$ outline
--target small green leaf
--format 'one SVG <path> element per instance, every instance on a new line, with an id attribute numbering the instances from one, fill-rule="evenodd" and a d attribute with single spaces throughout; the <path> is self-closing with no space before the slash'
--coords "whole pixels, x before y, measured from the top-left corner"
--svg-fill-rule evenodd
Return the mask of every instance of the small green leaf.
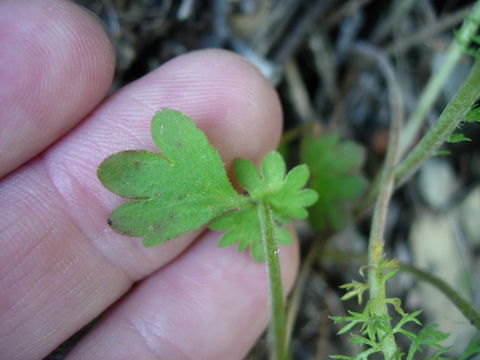
<path id="1" fill-rule="evenodd" d="M 219 246 L 237 245 L 240 252 L 249 249 L 254 260 L 262 261 L 264 257 L 261 228 L 257 211 L 259 201 L 269 203 L 274 219 L 274 233 L 278 244 L 289 244 L 291 235 L 284 227 L 292 217 L 301 218 L 308 216 L 305 207 L 314 203 L 318 197 L 315 191 L 303 188 L 308 179 L 309 171 L 305 165 L 298 166 L 287 174 L 284 160 L 278 152 L 271 152 L 262 160 L 260 174 L 251 161 L 237 159 L 234 163 L 234 169 L 239 183 L 249 194 L 242 197 L 235 191 L 229 181 L 219 154 L 210 146 L 206 137 L 188 117 L 174 110 L 164 109 L 153 116 L 151 127 L 152 137 L 161 154 L 138 150 L 120 152 L 105 159 L 97 170 L 98 177 L 104 186 L 122 197 L 133 200 L 121 205 L 110 214 L 108 222 L 114 231 L 127 236 L 142 237 L 144 246 L 152 246 L 173 238 L 185 232 L 196 229 L 210 222 L 209 227 L 214 230 L 226 230 L 219 241 Z"/>
<path id="2" fill-rule="evenodd" d="M 465 121 L 472 123 L 476 122 L 480 122 L 480 107 L 475 107 L 477 108 L 474 108 L 467 113 L 465 117 Z"/>
<path id="3" fill-rule="evenodd" d="M 459 133 L 453 133 L 449 135 L 446 141 L 449 143 L 457 143 L 466 141 L 470 141 L 472 140 L 464 135 L 465 134 Z"/>
<path id="4" fill-rule="evenodd" d="M 479 355 L 480 353 L 480 333 L 477 332 L 471 339 L 469 343 L 465 349 L 459 357 L 458 360 L 464 360 L 473 359 L 474 354 L 475 355 Z"/>
<path id="5" fill-rule="evenodd" d="M 450 155 L 451 153 L 450 151 L 446 150 L 438 150 L 436 151 L 435 151 L 433 155 L 436 156 L 441 156 Z"/>
<path id="6" fill-rule="evenodd" d="M 227 230 L 221 237 L 219 241 L 219 246 L 222 247 L 237 244 L 238 251 L 243 251 L 250 249 L 251 256 L 256 261 L 260 262 L 264 261 L 264 251 L 262 243 L 262 235 L 260 222 L 257 213 L 257 208 L 253 202 L 244 208 L 237 211 L 226 213 L 213 220 L 209 224 L 209 228 L 218 231 Z M 286 229 L 281 226 L 275 225 L 275 232 L 277 243 L 285 245 L 289 243 L 291 235 Z"/>
<path id="7" fill-rule="evenodd" d="M 433 324 L 424 327 L 417 335 L 413 340 L 406 358 L 408 360 L 413 360 L 416 352 L 421 352 L 423 347 L 428 347 L 440 349 L 434 354 L 436 355 L 428 358 L 430 359 L 441 359 L 437 356 L 445 353 L 451 349 L 451 347 L 444 347 L 439 343 L 443 341 L 448 337 L 448 335 L 436 329 L 438 325 Z"/>
<path id="8" fill-rule="evenodd" d="M 339 230 L 347 224 L 350 218 L 350 210 L 354 202 L 365 190 L 367 183 L 365 178 L 359 174 L 365 159 L 365 152 L 362 147 L 350 141 L 341 141 L 337 133 L 329 133 L 317 137 L 309 136 L 304 138 L 301 151 L 301 160 L 308 165 L 312 173 L 310 185 L 319 195 L 319 199 L 310 210 L 310 222 L 313 228 L 318 231 Z"/>
<path id="9" fill-rule="evenodd" d="M 219 241 L 219 246 L 222 247 L 232 245 L 238 242 L 238 250 L 243 251 L 250 247 L 252 252 L 256 254 L 261 251 L 253 248 L 256 246 L 261 246 L 261 239 L 258 238 L 261 236 L 261 229 L 254 204 L 251 204 L 243 209 L 233 212 L 228 212 L 213 220 L 209 224 L 210 229 L 219 231 L 224 230 L 229 230 L 224 233 Z"/>
<path id="10" fill-rule="evenodd" d="M 234 162 L 235 175 L 238 182 L 240 186 L 246 190 L 251 196 L 256 196 L 255 191 L 261 187 L 262 182 L 255 166 L 252 162 L 244 159 L 235 159 Z"/>
<path id="11" fill-rule="evenodd" d="M 285 163 L 281 155 L 277 151 L 272 151 L 265 156 L 262 162 L 262 172 L 264 183 L 271 187 L 273 189 L 281 185 L 284 179 L 286 172 L 286 168 Z"/>
<path id="12" fill-rule="evenodd" d="M 97 175 L 102 184 L 113 192 L 123 197 L 135 200 L 123 204 L 112 212 L 108 221 L 113 230 L 123 235 L 143 238 L 144 246 L 152 246 L 173 238 L 185 232 L 193 230 L 207 223 L 213 218 L 226 211 L 234 209 L 243 201 L 230 184 L 221 159 L 216 150 L 210 146 L 206 137 L 196 126 L 190 118 L 174 110 L 165 109 L 156 113 L 151 124 L 152 137 L 161 154 L 144 151 L 126 151 L 115 154 L 104 160 L 97 170 Z"/>
<path id="13" fill-rule="evenodd" d="M 359 305 L 362 303 L 363 299 L 363 295 L 366 290 L 368 290 L 368 284 L 359 282 L 357 281 L 352 281 L 352 282 L 345 284 L 341 285 L 340 288 L 346 290 L 344 291 L 348 291 L 341 297 L 341 300 L 346 300 L 356 296 L 357 297 L 357 301 Z"/>
<path id="14" fill-rule="evenodd" d="M 308 180 L 309 172 L 306 165 L 299 165 L 286 174 L 286 167 L 283 159 L 279 153 L 272 151 L 265 156 L 261 164 L 261 173 L 258 172 L 254 164 L 248 160 L 238 159 L 234 161 L 234 172 L 239 185 L 247 191 L 251 206 L 245 207 L 237 211 L 225 214 L 212 221 L 208 226 L 213 230 L 227 230 L 220 240 L 221 245 L 238 243 L 238 249 L 242 251 L 249 247 L 253 258 L 258 261 L 264 261 L 264 252 L 262 243 L 260 223 L 258 218 L 256 202 L 265 201 L 270 204 L 275 222 L 275 233 L 278 244 L 289 244 L 292 236 L 283 226 L 292 218 L 304 218 L 309 215 L 304 208 L 311 205 L 319 198 L 315 191 L 308 189 L 302 189 Z"/>

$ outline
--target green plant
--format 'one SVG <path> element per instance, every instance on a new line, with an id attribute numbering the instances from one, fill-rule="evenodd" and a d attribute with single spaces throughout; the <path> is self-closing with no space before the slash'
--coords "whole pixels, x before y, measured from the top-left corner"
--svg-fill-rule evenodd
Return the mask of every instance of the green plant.
<path id="1" fill-rule="evenodd" d="M 267 153 L 258 171 L 252 161 L 237 159 L 233 165 L 235 180 L 246 193 L 238 194 L 229 182 L 219 155 L 209 144 L 205 136 L 188 117 L 173 110 L 165 109 L 156 114 L 152 121 L 152 138 L 162 154 L 140 151 L 128 151 L 113 155 L 105 160 L 98 169 L 98 177 L 107 188 L 130 200 L 113 211 L 108 220 L 112 228 L 120 234 L 143 238 L 144 246 L 152 246 L 202 226 L 224 231 L 218 246 L 236 245 L 239 251 L 249 250 L 253 259 L 266 262 L 270 291 L 271 314 L 270 337 L 274 359 L 288 359 L 288 332 L 285 327 L 284 302 L 276 244 L 288 244 L 291 236 L 284 227 L 292 218 L 307 218 L 305 207 L 313 204 L 317 198 L 315 190 L 320 194 L 319 201 L 311 208 L 309 220 L 313 229 L 321 236 L 329 235 L 340 230 L 375 203 L 368 249 L 368 264 L 361 269 L 367 273 L 364 281 L 352 281 L 342 286 L 347 292 L 343 299 L 356 297 L 363 307 L 361 311 L 348 311 L 348 316 L 333 316 L 334 323 L 345 323 L 338 333 L 352 333 L 351 342 L 364 347 L 354 356 L 334 355 L 338 359 L 368 359 L 373 353 L 388 360 L 412 360 L 427 348 L 432 351 L 429 359 L 445 360 L 449 349 L 439 344 L 448 337 L 433 325 L 422 326 L 419 319 L 421 311 L 405 312 L 399 299 L 387 296 L 386 284 L 399 271 L 407 271 L 435 286 L 452 300 L 477 328 L 479 315 L 466 301 L 440 280 L 431 275 L 399 264 L 384 254 L 384 229 L 389 202 L 394 189 L 411 177 L 425 159 L 439 152 L 439 147 L 446 142 L 470 141 L 458 131 L 462 123 L 480 121 L 480 67 L 479 52 L 468 47 L 470 42 L 480 41 L 474 35 L 480 22 L 480 1 L 477 1 L 447 53 L 445 64 L 432 76 L 409 119 L 406 129 L 402 131 L 403 108 L 401 92 L 390 62 L 381 51 L 365 44 L 355 45 L 356 55 L 375 61 L 385 79 L 392 116 L 389 145 L 384 165 L 373 180 L 365 197 L 356 203 L 368 183 L 359 173 L 364 161 L 364 150 L 350 141 L 341 141 L 337 133 L 328 133 L 317 136 L 305 136 L 302 140 L 301 159 L 312 169 L 311 190 L 302 190 L 310 174 L 306 165 L 295 166 L 287 175 L 284 159 L 276 152 Z M 472 53 L 477 60 L 469 76 L 437 120 L 411 151 L 407 152 L 422 126 L 422 122 L 440 92 L 441 85 L 464 52 Z M 321 241 L 316 241 L 306 259 L 300 275 L 299 288 L 305 284 L 306 274 L 318 256 Z M 283 137 L 286 142 L 312 129 L 311 124 L 305 124 Z M 478 339 L 473 340 L 460 359 L 466 359 L 479 352 Z M 403 351 L 397 343 L 400 337 L 410 340 L 410 346 Z"/>
<path id="2" fill-rule="evenodd" d="M 448 50 L 441 68 L 436 71 L 425 86 L 417 105 L 408 119 L 406 127 L 401 136 L 400 151 L 401 154 L 405 153 L 420 130 L 422 123 L 431 107 L 441 91 L 442 85 L 446 80 L 464 52 L 473 53 L 477 58 L 479 54 L 468 48 L 472 41 L 478 43 L 478 37 L 475 36 L 480 22 L 480 2 L 477 1 L 470 13 L 465 19 L 463 24 L 459 30 L 455 32 L 456 41 L 452 42 Z"/>
<path id="3" fill-rule="evenodd" d="M 366 303 L 362 312 L 348 311 L 349 316 L 332 316 L 334 323 L 348 323 L 339 330 L 337 334 L 344 334 L 359 326 L 359 334 L 352 333 L 351 343 L 361 345 L 366 349 L 356 355 L 352 356 L 335 355 L 331 358 L 354 360 L 366 359 L 374 353 L 383 353 L 385 359 L 395 360 L 399 359 L 412 360 L 417 352 L 421 352 L 425 347 L 435 348 L 435 352 L 429 359 L 444 359 L 441 355 L 449 351 L 451 347 L 444 347 L 439 343 L 448 337 L 448 335 L 436 329 L 436 325 L 430 325 L 420 329 L 419 333 L 414 333 L 406 329 L 406 325 L 411 323 L 421 326 L 418 316 L 421 312 L 406 313 L 402 308 L 400 299 L 386 297 L 385 290 L 386 282 L 396 274 L 399 270 L 397 262 L 393 260 L 388 261 L 384 259 L 383 255 L 378 254 L 380 257 L 373 271 L 376 278 L 375 283 L 381 288 L 371 293 L 370 298 Z M 367 283 L 354 282 L 341 286 L 348 291 L 342 298 L 344 300 L 356 296 L 360 306 L 363 293 L 371 289 L 371 281 Z M 402 353 L 396 344 L 396 337 L 402 335 L 411 341 L 408 353 Z M 392 307 L 399 317 L 396 323 L 387 310 L 388 305 Z"/>
<path id="4" fill-rule="evenodd" d="M 261 164 L 260 174 L 252 162 L 242 159 L 234 160 L 234 171 L 238 184 L 248 193 L 241 195 L 236 192 L 229 181 L 219 154 L 208 142 L 207 138 L 186 115 L 172 109 L 165 109 L 155 114 L 151 123 L 152 137 L 161 154 L 138 150 L 121 152 L 110 156 L 102 162 L 97 171 L 98 178 L 106 188 L 123 197 L 132 200 L 121 205 L 110 214 L 108 224 L 119 234 L 135 237 L 143 237 L 144 246 L 153 246 L 205 225 L 214 230 L 227 230 L 220 239 L 219 247 L 238 243 L 238 251 L 249 249 L 253 258 L 258 261 L 266 260 L 270 287 L 271 317 L 271 336 L 275 359 L 284 359 L 288 356 L 285 344 L 284 306 L 277 247 L 277 243 L 289 244 L 291 236 L 284 226 L 289 223 L 291 218 L 306 218 L 308 214 L 304 207 L 311 205 L 317 200 L 316 191 L 303 189 L 310 175 L 306 165 L 297 166 L 287 173 L 285 163 L 280 154 L 274 151 L 266 155 Z"/>
<path id="5" fill-rule="evenodd" d="M 346 226 L 351 220 L 351 206 L 365 190 L 367 185 L 366 179 L 359 172 L 365 161 L 365 149 L 352 141 L 341 141 L 338 133 L 333 132 L 314 136 L 308 135 L 304 137 L 301 150 L 301 161 L 308 165 L 312 174 L 311 177 L 310 186 L 320 194 L 319 200 L 310 208 L 309 215 L 310 223 L 314 230 L 320 233 L 331 231 L 338 231 Z"/>
<path id="6" fill-rule="evenodd" d="M 335 322 L 348 322 L 338 333 L 345 333 L 360 324 L 360 335 L 353 334 L 351 342 L 363 345 L 366 349 L 354 357 L 337 355 L 333 358 L 348 359 L 367 359 L 371 354 L 381 352 L 385 360 L 412 360 L 415 354 L 425 346 L 435 349 L 435 353 L 428 359 L 448 359 L 444 356 L 449 350 L 438 343 L 447 338 L 447 335 L 435 329 L 435 325 L 426 326 L 416 334 L 403 328 L 405 324 L 412 322 L 421 325 L 416 316 L 421 312 L 405 313 L 401 307 L 399 299 L 387 298 L 386 293 L 386 283 L 398 270 L 398 265 L 393 261 L 388 261 L 383 253 L 385 220 L 389 202 L 394 186 L 400 184 L 413 174 L 420 164 L 437 150 L 445 141 L 456 142 L 468 140 L 464 135 L 453 132 L 465 120 L 471 122 L 478 121 L 478 110 L 474 104 L 480 97 L 480 61 L 477 59 L 467 79 L 447 106 L 437 121 L 404 160 L 397 166 L 397 161 L 400 152 L 399 148 L 400 122 L 398 117 L 394 118 L 389 135 L 389 144 L 384 166 L 374 188 L 376 200 L 369 240 L 368 265 L 368 279 L 366 284 L 352 282 L 343 286 L 348 291 L 344 298 L 356 296 L 360 301 L 364 292 L 368 290 L 369 298 L 362 313 L 349 312 L 349 316 L 333 318 Z M 449 296 L 474 325 L 478 322 L 478 314 L 457 294 L 442 282 L 427 275 L 427 279 Z M 405 336 L 412 342 L 408 353 L 402 353 L 397 344 L 397 337 L 400 333 Z M 395 324 L 389 312 L 389 305 L 393 306 L 397 314 L 401 316 L 400 320 Z M 419 271 L 411 273 L 423 275 Z M 392 267 L 392 271 L 385 270 Z"/>

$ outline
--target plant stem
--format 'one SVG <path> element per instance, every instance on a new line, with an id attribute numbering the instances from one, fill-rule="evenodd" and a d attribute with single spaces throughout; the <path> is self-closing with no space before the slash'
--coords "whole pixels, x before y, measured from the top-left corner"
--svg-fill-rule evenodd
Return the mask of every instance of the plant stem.
<path id="1" fill-rule="evenodd" d="M 413 274 L 417 278 L 424 281 L 429 283 L 443 293 L 459 310 L 470 322 L 474 326 L 480 331 L 480 314 L 471 306 L 469 302 L 465 300 L 462 296 L 445 282 L 441 279 L 429 273 L 409 265 L 400 265 L 399 268 L 400 271 L 407 272 Z"/>
<path id="2" fill-rule="evenodd" d="M 277 360 L 287 360 L 286 337 L 284 298 L 282 286 L 280 266 L 277 244 L 274 232 L 274 225 L 272 213 L 269 204 L 260 200 L 258 203 L 258 214 L 262 231 L 262 240 L 266 259 L 267 273 L 269 285 L 270 309 L 269 342 L 271 342 L 272 356 L 271 358 Z"/>
<path id="3" fill-rule="evenodd" d="M 369 293 L 372 315 L 384 318 L 389 318 L 385 287 L 383 245 L 384 233 L 388 205 L 394 188 L 394 182 L 395 166 L 398 159 L 400 130 L 403 119 L 403 100 L 391 65 L 385 56 L 376 49 L 370 46 L 363 45 L 355 48 L 364 55 L 372 57 L 376 62 L 385 77 L 388 87 L 392 121 L 389 133 L 389 143 L 379 186 L 379 194 L 375 206 L 369 240 L 368 269 L 368 277 Z M 399 352 L 394 337 L 390 321 L 388 321 L 383 328 L 377 330 L 378 339 L 382 339 L 382 352 L 386 360 L 394 360 Z"/>
<path id="4" fill-rule="evenodd" d="M 471 109 L 474 104 L 480 97 L 480 61 L 477 59 L 469 75 L 456 94 L 443 111 L 438 119 L 415 147 L 396 167 L 395 172 L 395 186 L 397 187 L 404 183 L 412 175 L 413 175 L 420 165 L 427 159 L 444 143 L 447 138 L 464 119 L 465 114 Z M 365 210 L 369 208 L 378 194 L 380 183 L 377 178 L 372 185 L 368 194 L 354 210 L 356 216 L 363 214 Z"/>
<path id="5" fill-rule="evenodd" d="M 429 80 L 422 93 L 418 103 L 415 109 L 411 115 L 403 132 L 401 138 L 400 149 L 400 153 L 403 154 L 417 135 L 421 127 L 423 120 L 438 96 L 443 85 L 461 56 L 470 42 L 472 37 L 476 32 L 480 23 L 480 0 L 478 0 L 471 12 L 462 25 L 457 34 L 457 38 L 453 40 L 446 54 L 445 59 L 442 65 L 432 76 Z"/>
<path id="6" fill-rule="evenodd" d="M 389 316 L 386 300 L 385 282 L 383 279 L 384 275 L 383 273 L 384 269 L 379 263 L 383 255 L 380 248 L 369 250 L 369 254 L 378 254 L 377 261 L 376 263 L 374 259 L 375 255 L 373 255 L 370 267 L 368 273 L 368 278 L 370 302 L 372 307 L 371 312 L 376 316 L 380 317 Z M 390 321 L 387 321 L 385 328 L 377 329 L 378 338 L 382 340 L 382 350 L 385 360 L 395 360 L 398 353 L 398 350 L 393 333 L 392 327 Z"/>
<path id="7" fill-rule="evenodd" d="M 382 181 L 382 185 L 378 199 L 375 208 L 369 240 L 368 267 L 368 275 L 369 295 L 372 306 L 372 314 L 380 317 L 389 316 L 386 300 L 385 282 L 383 273 L 384 269 L 381 265 L 383 258 L 383 236 L 385 219 L 389 200 L 393 187 L 393 171 L 389 176 L 385 167 L 385 173 L 383 177 L 387 181 Z M 393 360 L 397 351 L 397 347 L 390 322 L 386 328 L 378 330 L 378 338 L 383 338 L 382 351 L 386 360 Z"/>
<path id="8" fill-rule="evenodd" d="M 469 75 L 454 97 L 449 103 L 433 126 L 409 154 L 397 167 L 395 173 L 396 184 L 399 185 L 409 178 L 413 174 L 423 161 L 432 155 L 463 120 L 466 113 L 470 110 L 472 106 L 480 97 L 480 61 L 477 60 L 474 65 Z"/>

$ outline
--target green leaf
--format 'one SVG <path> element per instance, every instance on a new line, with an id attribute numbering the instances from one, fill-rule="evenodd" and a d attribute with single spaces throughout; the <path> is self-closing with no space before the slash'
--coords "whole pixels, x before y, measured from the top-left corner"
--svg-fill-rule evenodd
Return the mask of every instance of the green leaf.
<path id="1" fill-rule="evenodd" d="M 261 173 L 249 160 L 237 159 L 233 165 L 239 183 L 249 194 L 242 196 L 235 191 L 229 181 L 219 154 L 210 146 L 206 137 L 187 116 L 171 109 L 164 109 L 153 116 L 151 125 L 152 139 L 162 154 L 138 150 L 125 151 L 113 155 L 104 160 L 97 170 L 98 177 L 104 186 L 120 196 L 132 200 L 121 205 L 110 214 L 108 222 L 114 231 L 127 236 L 142 237 L 144 246 L 153 246 L 209 223 L 209 227 L 214 230 L 226 230 L 219 242 L 219 246 L 237 245 L 240 252 L 249 249 L 254 260 L 262 261 L 264 257 L 261 228 L 257 212 L 259 202 L 268 203 L 272 211 L 274 223 L 274 234 L 279 244 L 289 244 L 291 235 L 284 227 L 292 218 L 305 218 L 308 214 L 304 208 L 314 203 L 317 198 L 316 192 L 308 189 L 302 189 L 308 180 L 309 172 L 305 165 L 297 166 L 287 174 L 284 160 L 278 152 L 272 152 L 266 155 L 261 164 Z"/>
<path id="2" fill-rule="evenodd" d="M 253 258 L 258 261 L 264 261 L 264 250 L 262 245 L 261 230 L 256 203 L 260 201 L 269 202 L 275 222 L 274 232 L 278 243 L 287 245 L 291 240 L 291 234 L 283 227 L 292 218 L 304 218 L 308 216 L 305 207 L 312 205 L 318 197 L 315 191 L 308 189 L 302 189 L 305 185 L 309 176 L 308 168 L 304 165 L 295 166 L 287 175 L 284 160 L 278 152 L 272 151 L 265 156 L 261 164 L 261 174 L 252 162 L 244 159 L 238 159 L 234 161 L 234 172 L 239 185 L 248 192 L 248 198 L 251 204 L 237 211 L 224 214 L 210 223 L 209 227 L 213 230 L 227 230 L 220 239 L 220 246 L 232 245 L 237 242 L 240 252 L 249 247 Z"/>
<path id="3" fill-rule="evenodd" d="M 438 359 L 438 355 L 442 354 L 450 350 L 452 347 L 445 347 L 440 344 L 440 342 L 446 339 L 448 335 L 436 329 L 437 325 L 433 324 L 425 327 L 421 330 L 413 340 L 406 358 L 408 360 L 413 360 L 416 352 L 422 351 L 422 347 L 431 347 L 441 349 L 434 354 L 436 355 L 428 358 L 430 359 Z"/>
<path id="4" fill-rule="evenodd" d="M 235 159 L 234 164 L 235 173 L 235 177 L 240 185 L 253 197 L 261 195 L 254 192 L 262 186 L 262 181 L 255 166 L 252 162 L 245 159 Z"/>
<path id="5" fill-rule="evenodd" d="M 102 184 L 113 192 L 132 201 L 122 204 L 110 214 L 108 222 L 113 230 L 123 235 L 143 238 L 144 246 L 153 246 L 200 227 L 223 212 L 235 209 L 244 201 L 231 185 L 227 177 L 221 158 L 215 149 L 210 146 L 204 133 L 199 130 L 191 119 L 182 113 L 168 109 L 164 109 L 153 116 L 151 127 L 151 133 L 155 144 L 162 154 L 145 151 L 126 151 L 115 154 L 104 160 L 98 169 L 97 174 Z"/>
<path id="6" fill-rule="evenodd" d="M 345 284 L 341 285 L 340 288 L 346 290 L 344 291 L 348 291 L 341 297 L 341 300 L 346 300 L 356 296 L 357 297 L 357 301 L 359 305 L 361 304 L 363 299 L 363 295 L 368 288 L 368 284 L 359 282 L 357 281 L 352 281 L 352 282 Z"/>
<path id="7" fill-rule="evenodd" d="M 363 148 L 351 141 L 340 141 L 338 133 L 329 133 L 317 137 L 309 136 L 304 138 L 301 151 L 301 160 L 308 165 L 311 171 L 311 187 L 319 193 L 319 200 L 310 210 L 310 223 L 315 230 L 322 232 L 331 230 L 335 231 L 344 227 L 350 220 L 350 212 L 354 202 L 366 190 L 367 180 L 359 174 L 365 160 L 365 152 Z"/>
<path id="8" fill-rule="evenodd" d="M 480 107 L 475 107 L 477 108 L 474 108 L 467 113 L 465 117 L 465 121 L 472 123 L 476 122 L 480 122 Z"/>
<path id="9" fill-rule="evenodd" d="M 475 355 L 479 355 L 480 353 L 480 333 L 476 333 L 471 339 L 469 343 L 465 349 L 459 357 L 458 360 L 464 360 L 473 359 L 474 354 Z"/>
<path id="10" fill-rule="evenodd" d="M 446 141 L 449 143 L 457 143 L 466 141 L 470 141 L 472 140 L 464 135 L 465 134 L 459 133 L 453 133 L 449 135 Z"/>
<path id="11" fill-rule="evenodd" d="M 436 151 L 435 151 L 433 155 L 436 156 L 441 156 L 450 155 L 451 153 L 450 151 L 446 150 L 438 150 Z"/>
<path id="12" fill-rule="evenodd" d="M 262 241 L 261 225 L 257 213 L 257 207 L 253 202 L 246 207 L 240 210 L 226 213 L 213 220 L 209 224 L 209 228 L 216 231 L 227 230 L 221 237 L 219 241 L 219 246 L 224 247 L 237 243 L 238 251 L 244 251 L 250 248 L 250 254 L 254 260 L 260 262 L 264 261 L 264 251 Z M 275 231 L 277 242 L 285 245 L 290 243 L 290 233 L 283 227 L 276 224 Z"/>

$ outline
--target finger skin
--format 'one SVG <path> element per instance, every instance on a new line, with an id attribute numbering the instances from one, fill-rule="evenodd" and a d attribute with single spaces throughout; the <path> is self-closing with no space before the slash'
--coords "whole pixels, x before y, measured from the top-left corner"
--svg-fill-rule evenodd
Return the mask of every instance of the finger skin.
<path id="1" fill-rule="evenodd" d="M 0 177 L 6 174 L 40 152 L 77 123 L 92 110 L 104 97 L 111 83 L 114 70 L 114 54 L 113 49 L 101 25 L 83 10 L 71 2 L 56 0 L 31 1 L 23 0 L 0 1 L 0 114 Z"/>
<path id="2" fill-rule="evenodd" d="M 113 233 L 106 223 L 107 215 L 123 200 L 103 188 L 96 177 L 96 168 L 104 158 L 112 153 L 128 149 L 154 149 L 149 130 L 151 118 L 155 111 L 163 107 L 170 107 L 184 112 L 197 122 L 220 152 L 224 161 L 229 164 L 235 156 L 258 160 L 277 144 L 281 129 L 281 111 L 278 99 L 270 84 L 240 57 L 224 51 L 211 50 L 193 53 L 177 58 L 113 95 L 84 121 L 42 155 L 3 180 L 0 187 L 1 210 L 0 221 L 0 310 L 0 353 L 9 359 L 34 359 L 41 358 L 125 293 L 133 283 L 153 273 L 171 261 L 189 245 L 198 233 L 191 233 L 153 248 L 143 249 L 138 239 L 126 238 Z"/>
<path id="3" fill-rule="evenodd" d="M 231 247 L 219 249 L 216 245 L 219 237 L 218 233 L 208 232 L 176 261 L 150 277 L 139 285 L 131 295 L 108 312 L 96 327 L 68 356 L 66 360 L 86 360 L 96 358 L 104 360 L 133 359 L 151 360 L 158 359 L 239 360 L 243 358 L 265 328 L 269 313 L 265 264 L 254 263 L 246 253 L 240 254 Z M 284 284 L 287 288 L 291 287 L 295 275 L 296 263 L 298 257 L 296 244 L 288 247 L 280 247 L 280 255 L 284 265 L 282 277 Z"/>

